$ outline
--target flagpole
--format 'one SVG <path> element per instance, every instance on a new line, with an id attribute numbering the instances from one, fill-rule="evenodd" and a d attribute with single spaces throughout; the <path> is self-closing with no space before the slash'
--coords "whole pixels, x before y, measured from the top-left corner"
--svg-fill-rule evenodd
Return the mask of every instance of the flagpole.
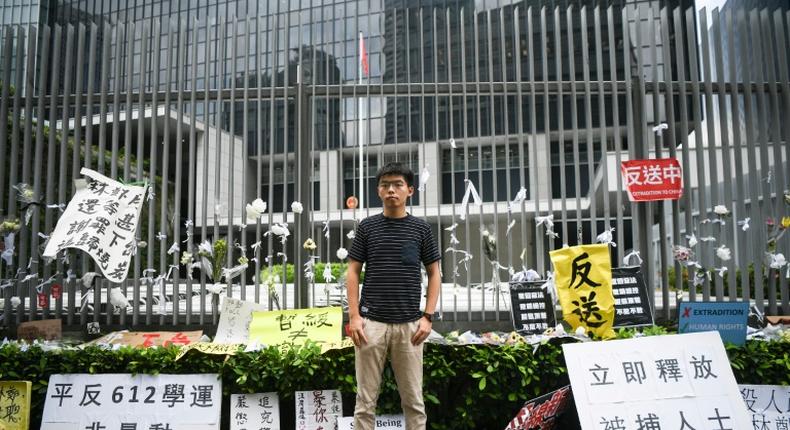
<path id="1" fill-rule="evenodd" d="M 364 168 L 363 149 L 364 143 L 363 136 L 362 113 L 363 100 L 360 96 L 358 103 L 358 136 L 359 158 L 359 208 L 360 212 L 364 206 L 364 198 L 365 194 L 364 189 Z M 358 61 L 359 83 L 361 86 L 363 83 L 363 68 L 362 61 L 364 53 L 364 45 L 362 32 L 360 30 L 359 35 L 359 57 Z"/>

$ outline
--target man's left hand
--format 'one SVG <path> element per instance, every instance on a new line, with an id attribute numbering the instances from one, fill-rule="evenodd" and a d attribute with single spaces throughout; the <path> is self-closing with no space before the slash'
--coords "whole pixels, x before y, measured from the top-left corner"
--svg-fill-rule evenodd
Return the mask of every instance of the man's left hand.
<path id="1" fill-rule="evenodd" d="M 419 345 L 425 341 L 430 334 L 432 330 L 432 322 L 427 319 L 428 318 L 423 317 L 419 319 L 418 329 L 411 339 L 412 344 L 415 346 Z"/>

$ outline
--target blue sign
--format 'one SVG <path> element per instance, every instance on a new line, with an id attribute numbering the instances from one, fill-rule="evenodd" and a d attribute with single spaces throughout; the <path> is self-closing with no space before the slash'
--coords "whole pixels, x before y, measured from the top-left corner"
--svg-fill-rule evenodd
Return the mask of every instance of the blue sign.
<path id="1" fill-rule="evenodd" d="M 749 302 L 684 302 L 679 305 L 679 333 L 687 333 L 707 331 L 718 331 L 723 341 L 742 346 L 745 342 L 749 307 Z"/>

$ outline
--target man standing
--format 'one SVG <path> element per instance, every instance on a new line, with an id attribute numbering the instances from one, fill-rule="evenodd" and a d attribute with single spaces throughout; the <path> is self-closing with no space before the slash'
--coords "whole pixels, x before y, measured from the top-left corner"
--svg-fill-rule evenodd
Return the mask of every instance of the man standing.
<path id="1" fill-rule="evenodd" d="M 407 199 L 414 193 L 414 173 L 400 163 L 389 163 L 380 169 L 377 175 L 378 194 L 383 203 L 383 213 L 365 219 L 359 223 L 349 255 L 347 282 L 350 324 L 349 331 L 355 346 L 355 359 L 357 390 L 354 424 L 355 430 L 373 430 L 382 372 L 389 354 L 400 395 L 407 430 L 426 429 L 426 417 L 422 391 L 423 361 L 423 342 L 429 336 L 441 281 L 439 262 L 441 256 L 428 223 L 407 213 L 406 208 Z M 428 277 L 427 299 L 424 311 L 420 309 L 421 295 L 421 263 L 425 266 Z M 365 263 L 365 280 L 361 300 L 359 294 L 359 277 Z"/>

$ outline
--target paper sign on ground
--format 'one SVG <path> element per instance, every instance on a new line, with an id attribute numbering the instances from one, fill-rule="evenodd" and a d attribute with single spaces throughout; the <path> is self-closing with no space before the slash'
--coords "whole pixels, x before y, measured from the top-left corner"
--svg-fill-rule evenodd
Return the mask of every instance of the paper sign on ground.
<path id="1" fill-rule="evenodd" d="M 342 307 L 302 309 L 266 312 L 253 312 L 252 320 L 249 327 L 249 343 L 255 342 L 265 345 L 301 346 L 308 340 L 315 342 L 323 346 L 329 344 L 341 344 L 342 312 Z"/>
<path id="2" fill-rule="evenodd" d="M 276 392 L 269 393 L 239 394 L 232 394 L 230 400 L 230 420 L 231 430 L 280 430 L 279 398 Z"/>
<path id="3" fill-rule="evenodd" d="M 752 385 L 740 384 L 739 388 L 748 413 L 751 416 L 754 429 L 761 430 L 766 428 L 771 430 L 787 428 L 790 429 L 790 386 L 762 385 Z"/>
<path id="4" fill-rule="evenodd" d="M 583 327 L 585 332 L 598 338 L 612 338 L 616 335 L 612 329 L 615 315 L 615 305 L 612 288 L 611 262 L 608 244 L 584 245 L 564 248 L 549 252 L 555 271 L 555 284 L 563 314 L 563 319 L 575 330 L 579 327 Z"/>
<path id="5" fill-rule="evenodd" d="M 679 307 L 679 313 L 678 332 L 683 333 L 688 333 L 706 331 L 718 331 L 723 341 L 741 345 L 745 343 L 749 310 L 749 302 L 684 302 Z"/>
<path id="6" fill-rule="evenodd" d="M 0 381 L 0 429 L 7 430 L 25 430 L 29 429 L 30 417 L 31 391 L 32 383 L 29 381 Z"/>
<path id="7" fill-rule="evenodd" d="M 88 181 L 76 180 L 76 192 L 63 213 L 50 237 L 43 255 L 44 257 L 55 258 L 60 251 L 67 248 L 78 248 L 91 256 L 105 277 L 112 282 L 119 283 L 126 279 L 131 258 L 136 252 L 136 233 L 144 198 L 146 187 L 124 185 L 97 172 L 83 167 L 80 172 Z"/>
<path id="8" fill-rule="evenodd" d="M 222 386 L 217 374 L 157 375 L 106 374 L 56 374 L 51 376 L 48 385 L 42 421 L 42 430 L 63 430 L 106 427 L 119 428 L 125 423 L 144 423 L 160 424 L 162 428 L 172 428 L 196 430 L 218 430 L 220 426 L 220 411 L 222 400 Z"/>
<path id="9" fill-rule="evenodd" d="M 252 313 L 256 311 L 268 311 L 267 306 L 230 297 L 225 297 L 222 304 L 220 318 L 217 328 L 216 336 L 212 342 L 219 343 L 227 343 L 231 344 L 238 343 L 247 344 L 249 337 L 249 326 L 252 319 Z"/>
<path id="10" fill-rule="evenodd" d="M 58 318 L 54 319 L 48 319 L 36 321 L 30 321 L 21 323 L 17 328 L 17 338 L 30 341 L 37 339 L 54 340 L 62 339 L 62 320 Z"/>
<path id="11" fill-rule="evenodd" d="M 626 340 L 564 344 L 563 348 L 575 402 L 583 430 L 602 430 L 637 424 L 636 428 L 682 428 L 683 422 L 695 429 L 750 429 L 750 423 L 721 339 L 715 332 L 645 337 Z"/>
<path id="12" fill-rule="evenodd" d="M 677 200 L 683 195 L 683 180 L 681 167 L 677 159 L 673 158 L 658 159 L 629 160 L 621 162 L 621 171 L 629 199 L 633 202 L 667 200 Z"/>
<path id="13" fill-rule="evenodd" d="M 385 415 L 377 416 L 374 421 L 375 430 L 401 430 L 406 428 L 404 414 L 398 415 Z M 354 430 L 354 416 L 349 417 L 342 417 L 338 418 L 338 430 Z"/>
<path id="14" fill-rule="evenodd" d="M 161 331 L 155 332 L 132 332 L 124 331 L 114 332 L 101 337 L 90 342 L 87 344 L 97 344 L 120 345 L 139 347 L 168 346 L 172 345 L 185 346 L 199 341 L 203 333 L 201 329 L 196 331 L 176 332 L 165 332 Z"/>
<path id="15" fill-rule="evenodd" d="M 296 391 L 295 396 L 296 430 L 306 430 L 335 429 L 337 424 L 338 417 L 342 416 L 342 401 L 340 391 L 336 390 L 316 390 L 312 391 Z"/>
<path id="16" fill-rule="evenodd" d="M 559 389 L 534 399 L 527 401 L 515 417 L 504 430 L 551 430 L 558 429 L 557 424 L 558 418 L 566 411 L 568 407 L 572 407 L 572 394 L 570 386 L 566 386 Z M 570 430 L 567 427 L 560 430 Z"/>

